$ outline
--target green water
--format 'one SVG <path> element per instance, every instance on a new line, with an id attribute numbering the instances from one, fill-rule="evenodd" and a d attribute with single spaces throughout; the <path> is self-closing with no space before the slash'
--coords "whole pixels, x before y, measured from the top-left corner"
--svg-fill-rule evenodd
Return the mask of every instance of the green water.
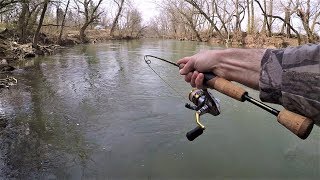
<path id="1" fill-rule="evenodd" d="M 151 64 L 166 82 L 165 84 L 144 62 L 143 55 L 150 54 L 175 61 L 179 58 L 193 54 L 203 49 L 213 49 L 218 47 L 211 47 L 204 43 L 175 41 L 171 40 L 138 40 L 136 41 L 112 41 L 99 44 L 78 46 L 64 49 L 52 56 L 29 60 L 12 74 L 18 79 L 18 85 L 9 90 L 3 89 L 0 94 L 0 117 L 7 125 L 1 128 L 0 174 L 2 178 L 33 179 L 204 179 L 320 179 L 320 129 L 316 126 L 308 139 L 303 141 L 278 124 L 274 116 L 247 102 L 242 103 L 213 91 L 213 95 L 221 100 L 222 114 L 216 117 L 208 115 L 202 117 L 203 123 L 207 128 L 202 136 L 190 143 L 184 134 L 195 127 L 194 113 L 184 107 L 187 95 L 191 88 L 178 73 L 178 68 L 155 60 Z M 248 90 L 253 97 L 259 97 L 257 92 Z M 166 83 L 175 88 L 173 91 Z"/>

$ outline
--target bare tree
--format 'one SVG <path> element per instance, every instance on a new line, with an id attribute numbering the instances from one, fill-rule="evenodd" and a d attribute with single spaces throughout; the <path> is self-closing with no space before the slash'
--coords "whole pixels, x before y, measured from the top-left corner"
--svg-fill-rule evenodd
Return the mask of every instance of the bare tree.
<path id="1" fill-rule="evenodd" d="M 38 46 L 38 42 L 40 30 L 43 23 L 44 17 L 47 10 L 48 5 L 50 1 L 51 0 L 45 0 L 43 4 L 43 7 L 39 22 L 38 26 L 34 35 L 32 45 L 33 47 L 37 47 Z"/>
<path id="2" fill-rule="evenodd" d="M 301 21 L 304 29 L 306 31 L 307 37 L 309 43 L 313 43 L 315 40 L 315 35 L 314 30 L 316 25 L 320 18 L 320 1 L 316 1 L 304 0 L 298 1 L 296 3 L 298 7 L 297 12 L 297 14 Z"/>
<path id="3" fill-rule="evenodd" d="M 251 17 L 250 4 L 250 0 L 246 0 L 247 10 L 247 18 L 248 16 L 247 25 L 247 32 L 250 33 L 252 32 L 251 25 Z"/>
<path id="4" fill-rule="evenodd" d="M 117 26 L 120 15 L 121 15 L 124 4 L 124 1 L 126 0 L 112 0 L 117 4 L 118 8 L 117 12 L 112 24 L 110 32 L 110 36 L 114 36 L 114 32 L 116 27 Z"/>
<path id="5" fill-rule="evenodd" d="M 61 0 L 56 0 L 58 1 L 53 1 L 53 5 L 55 6 L 56 12 L 56 25 L 59 25 L 63 18 L 64 14 L 63 9 L 62 11 L 61 5 L 63 4 Z M 59 28 L 59 26 L 56 27 Z"/>
<path id="6" fill-rule="evenodd" d="M 60 31 L 58 39 L 58 44 L 61 44 L 61 42 L 63 31 L 65 25 L 65 21 L 69 6 L 70 2 L 70 0 L 68 0 L 68 1 L 66 5 L 66 6 L 62 20 Z"/>
<path id="7" fill-rule="evenodd" d="M 75 1 L 78 6 L 78 12 L 84 15 L 84 22 L 82 25 L 80 29 L 80 34 L 79 34 L 81 42 L 85 42 L 87 41 L 85 37 L 85 31 L 89 25 L 95 21 L 102 13 L 103 12 L 98 12 L 98 9 L 101 4 L 103 0 L 99 0 L 97 4 L 94 3 L 93 0 L 77 0 Z M 82 7 L 81 7 L 77 4 L 81 4 Z"/>
<path id="8" fill-rule="evenodd" d="M 298 44 L 301 44 L 301 38 L 299 32 L 294 28 L 293 27 L 293 26 L 284 19 L 282 17 L 273 15 L 268 15 L 263 9 L 259 1 L 257 0 L 254 1 L 259 5 L 259 6 L 263 13 L 264 17 L 268 17 L 271 16 L 271 17 L 279 19 L 284 22 L 288 24 L 285 24 L 290 27 L 290 29 L 296 33 L 298 41 Z"/>
<path id="9" fill-rule="evenodd" d="M 238 32 L 241 31 L 240 18 L 239 4 L 240 6 L 239 1 L 240 0 L 235 0 L 234 2 L 235 6 L 235 10 L 236 10 L 234 17 L 235 16 L 236 21 L 235 28 L 236 26 L 235 30 Z"/>
<path id="10" fill-rule="evenodd" d="M 261 30 L 262 32 L 267 34 L 268 37 L 271 37 L 272 35 L 271 29 L 271 25 L 268 20 L 268 17 L 269 17 L 267 13 L 266 14 L 267 10 L 267 4 L 266 0 L 263 0 L 263 6 L 261 5 L 259 1 L 255 0 L 258 4 L 260 9 L 263 13 L 262 16 L 263 14 L 263 21 L 262 30 Z M 268 14 L 271 16 L 272 16 L 272 14 Z M 269 19 L 271 22 L 272 20 L 271 18 L 271 20 Z M 272 4 L 272 1 L 271 2 Z M 270 10 L 269 11 L 270 13 Z"/>
<path id="11" fill-rule="evenodd" d="M 195 0 L 184 0 L 187 2 L 191 5 L 196 9 L 197 9 L 200 14 L 204 16 L 206 20 L 210 23 L 211 26 L 215 31 L 218 35 L 219 38 L 224 40 L 225 38 L 225 37 L 221 32 L 217 26 L 213 19 L 214 15 L 206 13 L 203 9 L 203 4 L 202 4 L 199 2 Z"/>
<path id="12" fill-rule="evenodd" d="M 262 27 L 261 32 L 265 33 L 266 31 L 266 27 L 268 20 L 267 22 L 267 17 L 265 12 L 267 11 L 266 2 L 266 0 L 263 0 L 263 6 L 261 6 L 260 2 L 259 5 L 260 3 L 260 8 L 263 13 L 263 23 Z"/>
<path id="13" fill-rule="evenodd" d="M 241 24 L 244 18 L 245 8 L 245 7 L 241 2 L 240 4 L 239 0 L 235 0 L 234 2 L 235 8 L 235 14 L 234 16 L 236 20 L 234 21 L 236 21 L 235 24 L 235 30 L 236 32 L 240 32 L 241 30 Z M 242 18 L 241 16 L 242 14 Z"/>
<path id="14" fill-rule="evenodd" d="M 124 30 L 125 28 L 126 34 L 126 36 L 130 38 L 135 38 L 140 36 L 143 34 L 141 34 L 143 29 L 142 24 L 142 17 L 139 11 L 135 8 L 131 8 L 126 12 L 125 21 L 126 19 Z"/>
<path id="15" fill-rule="evenodd" d="M 254 9 L 254 5 L 253 0 L 250 1 L 251 9 L 251 16 L 250 21 L 251 25 L 250 28 L 252 34 L 254 31 L 255 17 Z"/>
<path id="16" fill-rule="evenodd" d="M 179 37 L 179 35 L 184 36 L 179 38 L 184 39 L 183 38 L 183 37 L 187 37 L 193 40 L 193 36 L 195 36 L 196 40 L 201 41 L 202 41 L 200 34 L 197 29 L 198 29 L 201 19 L 198 14 L 196 9 L 183 1 L 179 1 L 171 0 L 165 4 L 165 9 L 170 13 L 172 21 L 172 27 L 174 30 L 175 34 Z M 183 31 L 183 35 L 181 34 L 182 32 L 178 32 L 178 30 Z"/>
<path id="17" fill-rule="evenodd" d="M 284 9 L 284 13 L 285 15 L 283 24 L 281 28 L 281 33 L 284 34 L 284 30 L 286 27 L 286 37 L 290 38 L 291 36 L 291 32 L 290 32 L 291 30 L 289 26 L 286 24 L 290 24 L 291 22 L 291 16 L 296 12 L 296 8 L 298 7 L 292 8 L 291 7 L 293 4 L 292 0 L 291 0 L 287 2 L 287 5 L 284 5 L 281 3 L 284 8 L 282 9 Z"/>
<path id="18" fill-rule="evenodd" d="M 41 4 L 42 6 L 43 2 L 37 2 L 33 0 L 19 0 L 19 3 L 21 7 L 21 10 L 18 19 L 17 23 L 19 34 L 19 41 L 21 42 L 25 42 L 27 38 L 27 36 L 31 33 L 28 31 L 31 31 L 36 23 L 38 15 L 41 9 Z"/>
<path id="19" fill-rule="evenodd" d="M 268 27 L 269 25 L 268 32 L 268 33 L 269 38 L 272 34 L 272 31 L 273 17 L 271 16 L 269 16 L 268 21 Z M 269 10 L 268 14 L 271 15 L 273 15 L 273 0 L 269 0 Z"/>

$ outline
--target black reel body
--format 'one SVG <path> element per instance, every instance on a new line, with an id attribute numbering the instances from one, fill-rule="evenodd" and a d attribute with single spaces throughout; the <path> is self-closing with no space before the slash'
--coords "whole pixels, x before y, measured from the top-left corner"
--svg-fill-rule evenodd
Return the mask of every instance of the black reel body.
<path id="1" fill-rule="evenodd" d="M 221 111 L 220 112 L 220 107 L 219 100 L 213 97 L 211 93 L 206 90 L 208 89 L 193 89 L 189 94 L 189 100 L 195 105 L 186 104 L 185 107 L 192 110 L 195 110 L 195 119 L 198 126 L 192 130 L 187 133 L 186 136 L 188 140 L 192 141 L 203 133 L 205 126 L 201 124 L 200 120 L 200 116 L 207 113 L 211 114 L 215 116 L 219 115 Z"/>

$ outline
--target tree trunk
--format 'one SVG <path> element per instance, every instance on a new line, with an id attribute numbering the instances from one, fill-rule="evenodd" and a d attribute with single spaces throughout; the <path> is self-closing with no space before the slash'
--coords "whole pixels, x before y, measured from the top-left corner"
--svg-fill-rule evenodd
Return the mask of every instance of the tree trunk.
<path id="1" fill-rule="evenodd" d="M 255 22 L 254 7 L 253 0 L 251 0 L 251 4 L 250 2 L 251 6 L 251 25 L 250 30 L 251 28 L 251 33 L 254 33 L 255 27 L 254 29 Z"/>
<path id="2" fill-rule="evenodd" d="M 237 0 L 235 1 L 236 15 L 236 32 L 240 32 L 241 30 L 240 24 L 240 20 L 239 5 L 239 0 Z"/>
<path id="3" fill-rule="evenodd" d="M 30 14 L 26 17 L 25 23 L 25 27 L 26 31 L 30 32 L 31 31 L 32 31 L 34 27 L 37 23 L 38 14 L 40 13 L 41 9 L 42 8 L 37 8 L 32 11 L 28 13 Z"/>
<path id="4" fill-rule="evenodd" d="M 273 20 L 272 16 L 269 16 L 268 23 L 268 37 L 271 37 L 272 35 L 272 24 Z M 269 3 L 269 15 L 273 15 L 273 0 L 270 0 Z"/>
<path id="5" fill-rule="evenodd" d="M 311 8 L 310 4 L 310 0 L 309 0 L 306 2 L 306 6 L 308 7 L 304 8 L 303 7 L 297 10 L 298 14 L 298 15 L 300 18 L 302 22 L 303 27 L 307 34 L 307 38 L 309 43 L 313 43 L 314 41 L 314 37 L 313 30 L 312 32 L 309 25 L 310 19 L 310 15 L 311 13 L 310 8 Z"/>
<path id="6" fill-rule="evenodd" d="M 290 24 L 290 11 L 288 10 L 287 9 L 285 13 L 285 17 L 286 31 L 286 36 L 289 38 L 291 38 L 291 30 L 289 26 L 286 24 Z"/>
<path id="7" fill-rule="evenodd" d="M 92 0 L 86 0 L 82 3 L 84 10 L 84 12 L 80 12 L 85 15 L 85 22 L 82 26 L 79 31 L 80 41 L 84 43 L 88 42 L 87 41 L 85 33 L 85 31 L 89 25 L 101 15 L 101 12 L 97 14 L 96 14 L 98 9 L 101 4 L 103 0 L 99 0 L 97 4 L 95 5 L 94 5 Z"/>
<path id="8" fill-rule="evenodd" d="M 19 40 L 20 42 L 24 42 L 26 38 L 26 29 L 25 25 L 26 19 L 26 15 L 28 8 L 28 4 L 26 2 L 22 2 L 22 8 L 21 13 L 18 20 L 18 30 L 20 31 L 19 36 Z"/>
<path id="9" fill-rule="evenodd" d="M 58 44 L 61 44 L 61 42 L 63 31 L 65 24 L 65 20 L 69 5 L 70 1 L 71 0 L 68 0 L 65 10 L 65 12 L 63 16 L 61 27 L 58 39 Z"/>
<path id="10" fill-rule="evenodd" d="M 40 32 L 41 27 L 43 23 L 44 18 L 47 8 L 48 4 L 50 0 L 45 0 L 44 3 L 42 12 L 40 18 L 38 26 L 36 31 L 34 35 L 33 42 L 32 46 L 35 47 L 37 47 L 38 40 Z"/>
<path id="11" fill-rule="evenodd" d="M 84 43 L 87 42 L 86 36 L 85 33 L 86 28 L 89 26 L 89 23 L 85 23 L 80 29 L 79 33 L 80 35 L 80 41 Z"/>
<path id="12" fill-rule="evenodd" d="M 121 0 L 119 5 L 117 2 L 119 8 L 115 18 L 112 24 L 112 26 L 110 32 L 110 36 L 114 36 L 114 32 L 116 27 L 118 23 L 119 18 L 121 14 L 124 2 L 124 0 Z"/>
<path id="13" fill-rule="evenodd" d="M 247 8 L 248 19 L 247 24 L 247 30 L 248 34 L 251 34 L 251 30 L 252 32 L 251 27 L 251 21 L 250 23 L 251 19 L 250 8 L 250 4 L 249 0 L 246 0 Z"/>
<path id="14" fill-rule="evenodd" d="M 266 32 L 267 18 L 266 14 L 265 16 L 264 14 L 264 18 L 261 32 L 264 33 Z M 263 0 L 263 11 L 266 12 L 266 0 Z"/>

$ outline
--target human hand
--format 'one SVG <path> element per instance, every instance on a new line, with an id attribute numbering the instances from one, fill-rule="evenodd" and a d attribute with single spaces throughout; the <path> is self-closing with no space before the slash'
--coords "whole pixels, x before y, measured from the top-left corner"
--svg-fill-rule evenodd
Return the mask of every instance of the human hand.
<path id="1" fill-rule="evenodd" d="M 224 73 L 220 67 L 219 69 L 219 65 L 222 59 L 223 54 L 221 50 L 206 50 L 189 57 L 185 57 L 179 60 L 178 60 L 177 64 L 182 65 L 180 64 L 184 64 L 183 68 L 180 70 L 180 74 L 185 76 L 185 81 L 189 83 L 190 83 L 192 87 L 203 88 L 204 86 L 203 84 L 204 76 L 203 72 L 211 72 L 218 76 L 226 78 Z"/>
<path id="2" fill-rule="evenodd" d="M 261 49 L 227 49 L 223 50 L 211 50 L 203 51 L 199 53 L 192 56 L 183 58 L 178 60 L 177 64 L 184 64 L 184 67 L 180 70 L 180 74 L 184 76 L 186 82 L 190 83 L 192 87 L 203 88 L 204 72 L 211 72 L 218 76 L 231 81 L 235 81 L 255 89 L 259 88 L 260 67 L 260 63 L 265 50 Z"/>

